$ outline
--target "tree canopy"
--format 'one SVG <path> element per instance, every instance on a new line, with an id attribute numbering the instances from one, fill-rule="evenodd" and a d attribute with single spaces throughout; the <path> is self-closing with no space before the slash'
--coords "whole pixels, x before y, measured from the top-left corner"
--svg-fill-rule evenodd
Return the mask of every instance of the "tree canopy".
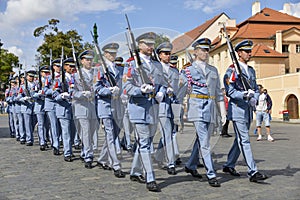
<path id="1" fill-rule="evenodd" d="M 72 57 L 72 46 L 70 40 L 71 38 L 74 44 L 75 51 L 80 52 L 82 51 L 87 44 L 82 44 L 82 36 L 78 34 L 79 33 L 75 30 L 69 30 L 65 32 L 59 30 L 57 26 L 58 25 L 60 21 L 56 19 L 49 19 L 47 25 L 42 26 L 35 29 L 33 35 L 36 37 L 43 37 L 44 41 L 42 45 L 38 47 L 37 52 L 36 58 L 38 65 L 49 65 L 50 61 L 50 51 L 52 51 L 52 59 L 60 58 L 62 53 L 62 47 L 64 47 L 64 53 L 65 57 Z"/>

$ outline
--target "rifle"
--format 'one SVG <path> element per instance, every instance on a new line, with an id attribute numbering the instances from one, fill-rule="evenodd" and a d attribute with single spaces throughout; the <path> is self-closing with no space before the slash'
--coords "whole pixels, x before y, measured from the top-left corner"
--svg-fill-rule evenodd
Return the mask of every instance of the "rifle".
<path id="1" fill-rule="evenodd" d="M 38 73 L 38 77 L 39 89 L 42 89 L 42 82 L 41 71 L 41 67 L 39 67 Z"/>
<path id="2" fill-rule="evenodd" d="M 50 62 L 49 62 L 51 69 L 51 74 L 52 82 L 54 80 L 55 76 L 54 69 L 52 63 L 52 49 L 50 49 Z"/>
<path id="3" fill-rule="evenodd" d="M 238 77 L 241 81 L 244 89 L 246 91 L 248 91 L 248 89 L 252 89 L 249 83 L 245 77 L 243 76 L 242 75 L 242 71 L 238 61 L 236 57 L 236 55 L 233 49 L 232 43 L 231 42 L 228 36 L 226 29 L 225 23 L 222 23 L 223 25 L 225 36 L 225 37 L 228 47 L 232 61 L 236 71 L 237 71 Z"/>
<path id="4" fill-rule="evenodd" d="M 60 79 L 62 92 L 67 92 L 67 89 L 65 81 L 65 72 L 63 66 L 64 68 L 63 64 L 64 54 L 64 49 L 62 46 L 62 50 L 60 64 L 61 65 L 60 72 Z"/>
<path id="5" fill-rule="evenodd" d="M 18 88 L 20 88 L 21 82 L 21 76 L 20 78 L 21 74 L 21 67 L 22 65 L 18 63 L 19 64 L 17 64 L 19 69 L 18 76 Z"/>
<path id="6" fill-rule="evenodd" d="M 76 68 L 78 72 L 80 80 L 81 80 L 83 86 L 83 90 L 86 91 L 90 90 L 89 89 L 89 88 L 86 83 L 83 77 L 82 71 L 78 60 L 77 57 L 77 52 L 76 54 L 74 44 L 73 42 L 71 38 L 70 37 L 70 41 L 72 46 L 72 53 Z"/>
<path id="7" fill-rule="evenodd" d="M 95 47 L 96 53 L 99 57 L 102 63 L 102 65 L 101 65 L 103 69 L 105 76 L 106 74 L 107 79 L 111 86 L 117 86 L 116 81 L 112 75 L 108 70 L 108 68 L 105 61 L 103 57 L 100 49 L 98 45 L 98 42 L 96 41 L 95 34 L 94 36 L 91 30 L 90 32 L 92 36 L 93 40 L 93 42 Z"/>
<path id="8" fill-rule="evenodd" d="M 129 40 L 127 35 L 125 31 L 125 37 L 127 42 L 128 50 L 129 48 L 130 58 L 133 58 L 134 57 L 133 54 L 132 50 L 129 45 Z"/>
<path id="9" fill-rule="evenodd" d="M 125 14 L 126 19 L 128 27 L 127 26 L 128 33 L 130 37 L 130 41 L 131 51 L 133 53 L 134 61 L 135 59 L 136 68 L 138 71 L 141 77 L 143 85 L 144 84 L 151 84 L 152 86 L 152 82 L 149 78 L 147 74 L 144 70 L 142 66 L 141 58 L 140 58 L 138 50 L 136 46 L 135 39 L 132 31 L 130 26 L 127 14 Z"/>
<path id="10" fill-rule="evenodd" d="M 25 96 L 30 97 L 30 95 L 28 89 L 28 88 L 27 73 L 25 69 L 24 72 L 24 84 L 25 90 L 24 88 Z"/>

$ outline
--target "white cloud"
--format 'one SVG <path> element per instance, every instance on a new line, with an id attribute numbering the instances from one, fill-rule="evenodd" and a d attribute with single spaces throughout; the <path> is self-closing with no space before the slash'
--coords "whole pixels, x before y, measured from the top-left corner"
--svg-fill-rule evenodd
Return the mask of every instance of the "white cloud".
<path id="1" fill-rule="evenodd" d="M 234 5 L 241 4 L 244 0 L 235 1 L 231 0 L 210 0 L 212 1 L 204 0 L 186 0 L 184 3 L 184 8 L 192 10 L 201 10 L 205 13 L 207 14 L 212 13 L 229 8 L 233 7 Z"/>
<path id="2" fill-rule="evenodd" d="M 34 59 L 35 50 L 38 46 L 40 42 L 40 38 L 33 38 L 33 30 L 37 27 L 46 24 L 48 20 L 53 18 L 58 19 L 61 21 L 79 21 L 80 15 L 106 11 L 136 10 L 135 7 L 121 2 L 124 0 L 7 0 L 6 8 L 2 8 L 0 12 L 0 25 L 1 29 L 0 36 L 4 44 L 4 47 L 8 49 L 13 53 L 20 57 L 20 60 L 29 60 L 30 64 L 35 62 Z M 87 26 L 80 22 L 80 27 Z"/>
<path id="3" fill-rule="evenodd" d="M 291 3 L 290 5 L 291 7 L 291 14 L 296 17 L 300 17 L 300 3 L 296 3 L 296 4 Z"/>
<path id="4" fill-rule="evenodd" d="M 8 48 L 8 52 L 12 53 L 19 57 L 23 56 L 23 51 L 19 48 L 15 46 L 10 47 Z"/>

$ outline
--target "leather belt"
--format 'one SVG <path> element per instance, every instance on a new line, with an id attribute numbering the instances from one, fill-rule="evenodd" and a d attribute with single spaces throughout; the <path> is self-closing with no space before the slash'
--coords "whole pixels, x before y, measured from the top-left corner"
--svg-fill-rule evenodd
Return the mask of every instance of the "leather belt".
<path id="1" fill-rule="evenodd" d="M 200 94 L 190 94 L 190 96 L 189 94 L 190 98 L 194 98 L 205 99 L 215 99 L 215 96 L 204 95 Z"/>

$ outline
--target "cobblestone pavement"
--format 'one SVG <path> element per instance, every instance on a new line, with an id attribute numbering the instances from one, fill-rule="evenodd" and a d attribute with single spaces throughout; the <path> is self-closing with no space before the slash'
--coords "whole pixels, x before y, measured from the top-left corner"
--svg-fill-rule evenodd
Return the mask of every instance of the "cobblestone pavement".
<path id="1" fill-rule="evenodd" d="M 300 199 L 300 124 L 272 122 L 272 132 L 275 139 L 273 143 L 266 141 L 257 142 L 256 137 L 253 133 L 253 125 L 251 131 L 251 141 L 254 157 L 260 171 L 267 174 L 270 178 L 263 183 L 251 183 L 246 176 L 247 168 L 241 156 L 236 169 L 241 172 L 241 178 L 235 178 L 222 172 L 222 166 L 226 160 L 228 152 L 234 138 L 224 138 L 217 136 L 212 136 L 212 152 L 216 170 L 221 187 L 217 188 L 210 187 L 205 179 L 199 180 L 184 172 L 183 165 L 177 167 L 178 174 L 174 176 L 159 168 L 154 164 L 157 181 L 163 192 L 153 193 L 147 191 L 144 184 L 129 181 L 129 174 L 132 157 L 129 153 L 123 151 L 122 160 L 123 170 L 128 173 L 126 178 L 119 179 L 114 176 L 112 171 L 105 171 L 96 166 L 95 161 L 93 169 L 85 169 L 83 164 L 79 157 L 79 151 L 74 149 L 75 160 L 70 163 L 64 161 L 62 156 L 54 156 L 49 148 L 46 152 L 40 152 L 35 132 L 35 139 L 34 146 L 30 147 L 19 144 L 14 138 L 10 138 L 9 135 L 6 115 L 0 115 L 0 200 L 13 199 L 47 199 L 51 200 L 60 199 L 143 199 L 258 199 Z M 195 136 L 193 127 L 188 123 L 183 134 L 178 134 L 178 139 L 182 160 L 187 161 Z M 103 132 L 100 131 L 99 144 L 103 142 Z M 197 169 L 201 174 L 205 174 L 204 168 Z M 155 137 L 155 141 L 159 139 L 159 134 Z M 233 133 L 231 125 L 229 131 Z M 99 151 L 95 156 L 98 157 Z"/>

